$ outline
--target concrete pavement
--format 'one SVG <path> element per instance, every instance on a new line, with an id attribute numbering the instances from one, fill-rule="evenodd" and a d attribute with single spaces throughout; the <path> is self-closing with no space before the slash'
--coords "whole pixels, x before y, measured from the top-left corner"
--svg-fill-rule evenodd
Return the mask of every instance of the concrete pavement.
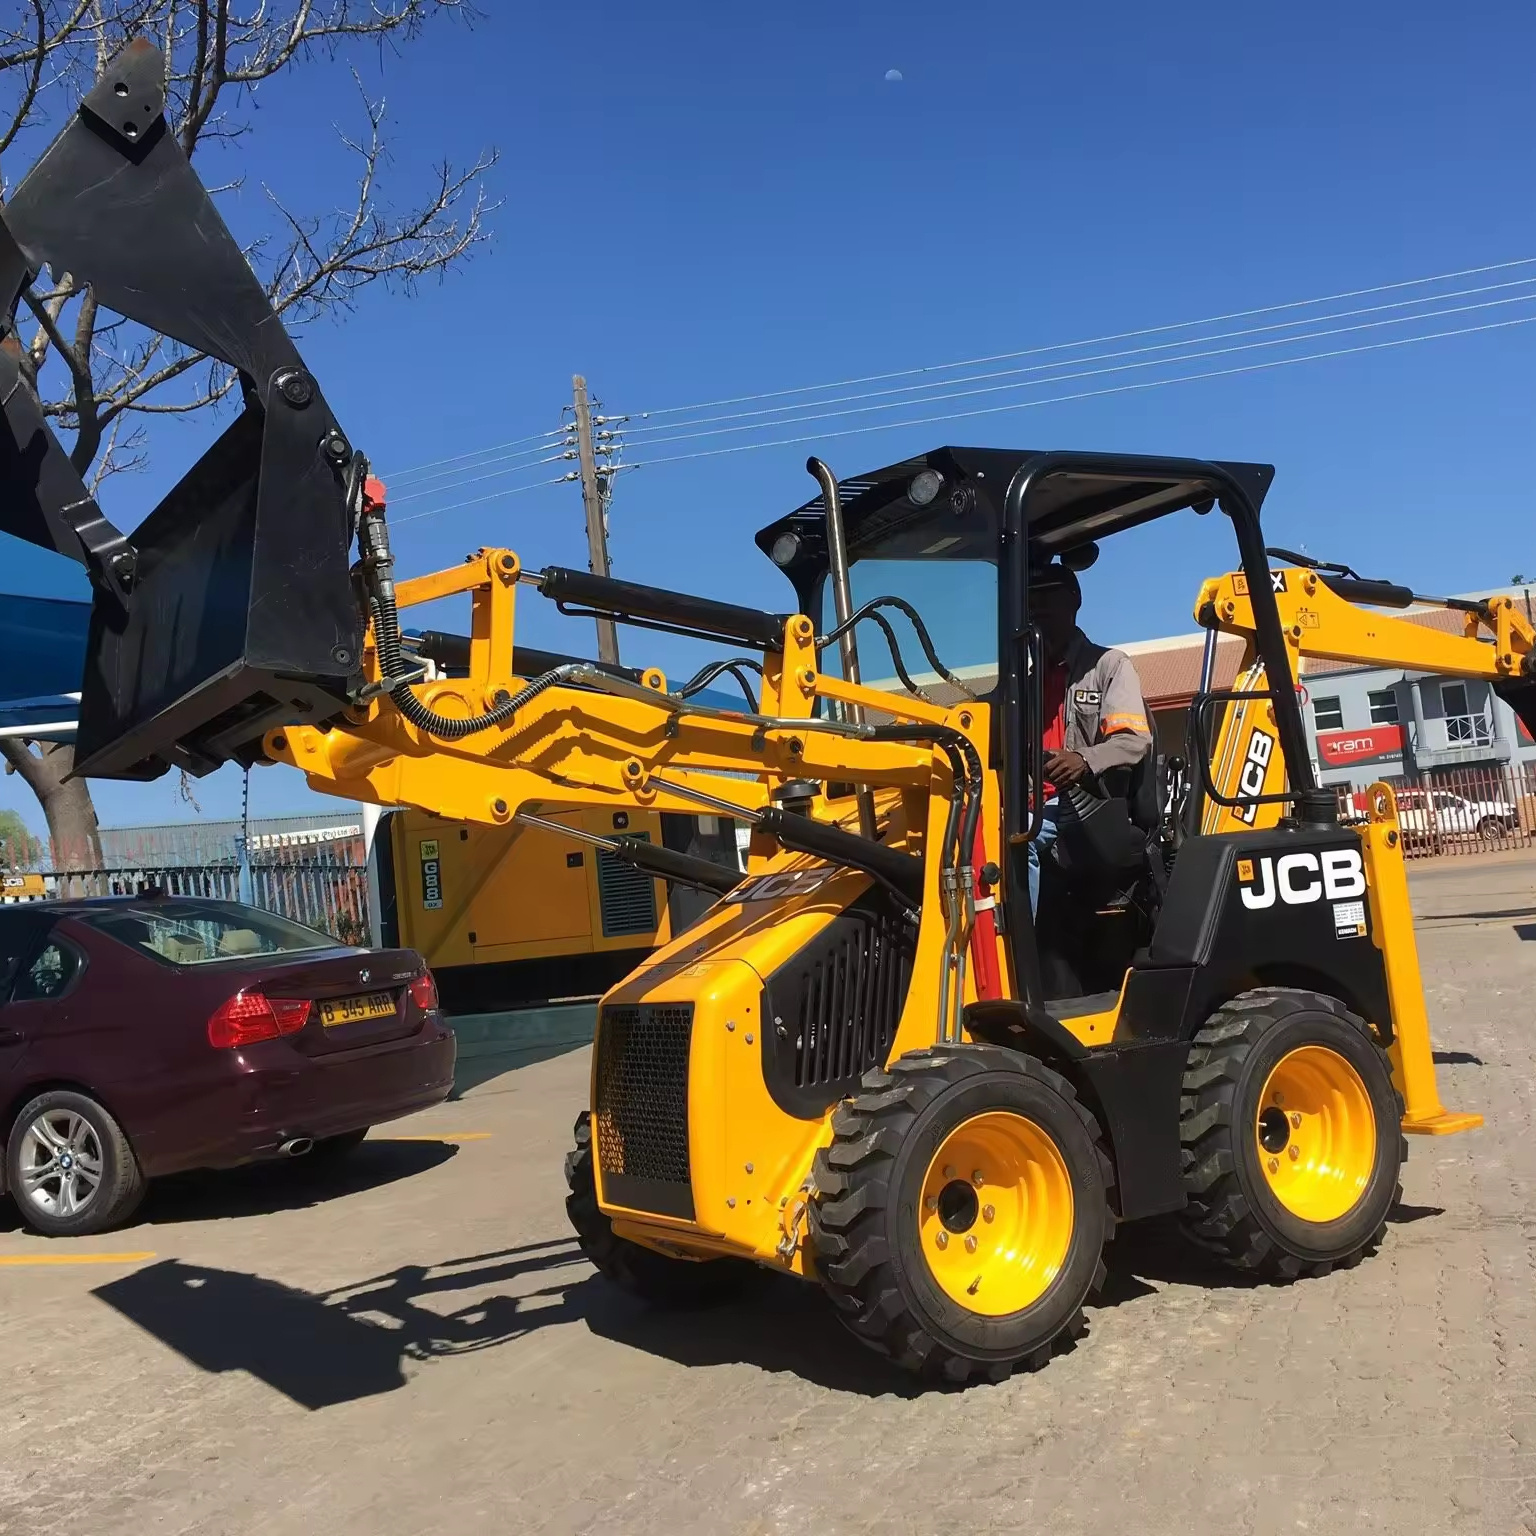
<path id="1" fill-rule="evenodd" d="M 380 1133 L 329 1183 L 293 1166 L 181 1180 L 157 1190 L 136 1226 L 106 1238 L 56 1245 L 0 1229 L 0 1259 L 143 1252 L 154 1258 L 52 1267 L 1 1266 L 0 1531 L 412 1536 L 425 1531 L 577 1533 L 1112 1532 L 1536 1532 L 1536 858 L 1446 862 L 1413 875 L 1444 1101 L 1489 1116 L 1482 1133 L 1412 1144 L 1403 1200 L 1380 1255 L 1354 1270 L 1285 1289 L 1253 1288 L 1191 1256 L 1164 1225 L 1122 1230 L 1109 1289 L 1082 1344 L 1038 1374 L 962 1393 L 922 1395 L 843 1335 L 814 1289 L 763 1276 L 745 1302 L 700 1317 L 650 1315 L 594 1278 L 570 1241 L 562 1209 L 561 1157 L 586 1089 L 588 1051 L 574 1050 L 477 1083 L 462 1099 Z"/>

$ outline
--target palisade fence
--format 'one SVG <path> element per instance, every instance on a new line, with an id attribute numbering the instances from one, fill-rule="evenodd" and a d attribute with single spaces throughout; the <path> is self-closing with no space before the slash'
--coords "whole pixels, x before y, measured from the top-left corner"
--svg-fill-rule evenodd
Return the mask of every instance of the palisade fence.
<path id="1" fill-rule="evenodd" d="M 1536 846 L 1536 777 L 1525 764 L 1504 766 L 1433 770 L 1413 776 L 1382 776 L 1396 795 L 1405 853 L 1410 857 L 1467 856 Z M 1369 784 L 1378 780 L 1364 778 L 1357 783 L 1335 786 L 1343 819 L 1361 821 L 1367 809 Z"/>
<path id="2" fill-rule="evenodd" d="M 369 884 L 365 849 L 360 836 L 314 841 L 296 839 L 264 848 L 255 837 L 250 854 L 251 900 L 255 906 L 328 933 L 347 943 L 366 945 L 370 942 Z M 226 849 L 201 848 L 199 861 L 141 856 L 136 859 L 108 858 L 98 867 L 68 868 L 79 860 L 46 859 L 30 867 L 42 876 L 43 895 L 70 899 L 150 893 L 234 901 L 241 899 L 241 872 L 237 844 Z"/>

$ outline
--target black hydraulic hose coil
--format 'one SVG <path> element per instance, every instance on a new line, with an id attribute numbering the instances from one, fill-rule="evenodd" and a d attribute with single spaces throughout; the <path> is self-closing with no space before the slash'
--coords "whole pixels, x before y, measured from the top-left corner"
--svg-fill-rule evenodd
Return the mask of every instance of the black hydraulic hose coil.
<path id="1" fill-rule="evenodd" d="M 386 525 L 382 515 L 363 515 L 358 532 L 365 573 L 373 588 L 369 601 L 381 673 L 385 680 L 401 678 L 406 671 L 397 606 L 391 573 L 393 564 Z M 388 696 L 404 718 L 419 729 L 442 740 L 457 741 L 488 728 L 509 723 L 524 706 L 560 679 L 558 669 L 533 680 L 516 694 L 504 696 L 489 711 L 461 718 L 442 715 L 418 700 L 407 681 L 394 682 L 387 687 Z"/>

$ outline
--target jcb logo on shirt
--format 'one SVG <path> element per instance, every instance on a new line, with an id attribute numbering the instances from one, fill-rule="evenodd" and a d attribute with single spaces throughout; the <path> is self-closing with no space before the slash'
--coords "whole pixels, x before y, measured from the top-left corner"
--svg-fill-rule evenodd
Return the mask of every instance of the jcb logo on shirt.
<path id="1" fill-rule="evenodd" d="M 1358 849 L 1338 848 L 1317 852 L 1305 851 L 1237 860 L 1237 873 L 1243 905 L 1253 911 L 1273 907 L 1278 899 L 1284 905 L 1305 905 L 1322 900 L 1332 902 L 1362 897 L 1367 889 L 1362 855 Z"/>

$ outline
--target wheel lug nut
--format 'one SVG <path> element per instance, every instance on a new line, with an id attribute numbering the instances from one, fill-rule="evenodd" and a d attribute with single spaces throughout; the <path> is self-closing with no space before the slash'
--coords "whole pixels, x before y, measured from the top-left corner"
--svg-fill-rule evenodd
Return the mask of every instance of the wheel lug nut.
<path id="1" fill-rule="evenodd" d="M 943 1176 L 948 1180 L 953 1180 L 956 1176 L 956 1169 L 951 1165 L 946 1165 L 943 1170 Z"/>
<path id="2" fill-rule="evenodd" d="M 982 1216 L 985 1221 L 990 1222 L 994 1220 L 995 1214 L 995 1209 L 992 1204 L 987 1204 L 982 1209 Z"/>
<path id="3" fill-rule="evenodd" d="M 924 1200 L 925 1208 L 929 1211 L 934 1211 L 937 1209 L 938 1201 L 936 1196 L 929 1196 Z"/>
<path id="4" fill-rule="evenodd" d="M 943 1249 L 947 1247 L 948 1243 L 948 1233 L 941 1230 L 937 1235 L 935 1241 L 938 1248 Z"/>
<path id="5" fill-rule="evenodd" d="M 975 1186 L 979 1188 L 983 1186 L 985 1182 L 985 1175 L 980 1169 L 973 1171 L 972 1180 Z"/>
<path id="6" fill-rule="evenodd" d="M 968 1253 L 975 1253 L 977 1246 L 977 1238 L 973 1235 L 968 1235 L 965 1239 L 965 1246 Z"/>
<path id="7" fill-rule="evenodd" d="M 1298 1112 L 1293 1112 L 1291 1116 L 1291 1121 L 1293 1128 L 1300 1128 L 1302 1121 L 1302 1115 Z"/>
<path id="8" fill-rule="evenodd" d="M 1272 1174 L 1278 1171 L 1278 1160 L 1272 1157 L 1269 1162 L 1269 1170 Z"/>
<path id="9" fill-rule="evenodd" d="M 1283 1095 L 1278 1091 L 1273 1096 L 1275 1105 L 1283 1105 Z"/>
<path id="10" fill-rule="evenodd" d="M 1289 1155 L 1292 1161 L 1298 1161 L 1300 1154 L 1299 1149 L 1296 1145 L 1292 1145 L 1289 1150 Z"/>

